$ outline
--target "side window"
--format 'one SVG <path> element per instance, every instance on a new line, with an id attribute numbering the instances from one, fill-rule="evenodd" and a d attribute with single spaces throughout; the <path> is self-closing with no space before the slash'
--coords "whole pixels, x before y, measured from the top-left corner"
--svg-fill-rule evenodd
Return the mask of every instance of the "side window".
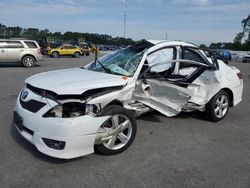
<path id="1" fill-rule="evenodd" d="M 180 62 L 179 64 L 178 71 L 177 69 L 176 74 L 186 77 L 186 78 L 193 74 L 201 65 L 193 64 L 189 62 Z M 205 65 L 205 62 L 201 55 L 195 50 L 197 49 L 187 48 L 183 48 L 182 51 L 181 59 L 195 61 L 200 63 L 204 63 Z"/>
<path id="2" fill-rule="evenodd" d="M 24 47 L 20 41 L 8 41 L 7 44 L 8 44 L 8 48 L 24 48 Z"/>
<path id="3" fill-rule="evenodd" d="M 0 49 L 3 48 L 7 48 L 7 43 L 3 41 L 0 41 Z"/>
<path id="4" fill-rule="evenodd" d="M 36 44 L 36 43 L 29 41 L 24 41 L 26 45 L 30 48 L 38 48 Z"/>
<path id="5" fill-rule="evenodd" d="M 182 60 L 183 59 L 191 60 L 199 62 L 204 63 L 204 60 L 203 59 L 198 52 L 197 53 L 194 49 L 190 49 L 186 48 L 183 50 L 183 56 Z"/>
<path id="6" fill-rule="evenodd" d="M 151 72 L 162 72 L 167 70 L 172 67 L 172 60 L 176 60 L 176 48 L 166 48 L 159 50 L 151 54 L 147 57 L 147 61 L 150 68 L 151 66 Z"/>

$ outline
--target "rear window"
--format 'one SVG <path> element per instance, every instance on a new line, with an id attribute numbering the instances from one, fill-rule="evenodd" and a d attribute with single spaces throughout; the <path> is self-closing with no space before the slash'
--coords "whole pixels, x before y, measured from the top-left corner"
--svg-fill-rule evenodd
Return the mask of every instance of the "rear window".
<path id="1" fill-rule="evenodd" d="M 9 48 L 24 48 L 24 47 L 21 42 L 17 41 L 7 41 L 8 47 Z"/>
<path id="2" fill-rule="evenodd" d="M 191 60 L 196 61 L 202 63 L 204 63 L 204 61 L 200 55 L 198 53 L 191 49 L 184 49 L 183 57 L 184 55 L 183 59 Z"/>
<path id="3" fill-rule="evenodd" d="M 35 42 L 28 41 L 24 41 L 26 45 L 30 48 L 38 48 L 38 47 Z"/>
<path id="4" fill-rule="evenodd" d="M 182 52 L 182 59 L 186 60 L 190 60 L 198 62 L 205 64 L 205 62 L 198 52 L 194 49 L 184 48 Z M 194 67 L 198 67 L 201 65 L 197 65 L 190 63 L 180 62 L 179 67 L 181 68 Z"/>

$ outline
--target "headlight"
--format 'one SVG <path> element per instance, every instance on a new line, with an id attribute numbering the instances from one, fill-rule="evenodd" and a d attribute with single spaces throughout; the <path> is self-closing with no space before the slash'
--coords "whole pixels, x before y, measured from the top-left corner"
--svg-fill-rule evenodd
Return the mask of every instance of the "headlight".
<path id="1" fill-rule="evenodd" d="M 44 114 L 43 117 L 61 117 L 59 118 L 63 117 L 63 106 L 62 105 L 58 105 L 54 107 Z"/>
<path id="2" fill-rule="evenodd" d="M 81 116 L 85 114 L 85 105 L 84 103 L 74 102 L 67 102 L 69 103 L 60 104 L 54 107 L 44 114 L 43 117 L 52 117 L 65 118 L 69 118 Z"/>
<path id="3" fill-rule="evenodd" d="M 95 116 L 101 112 L 101 104 L 86 104 L 85 113 L 92 116 Z"/>
<path id="4" fill-rule="evenodd" d="M 76 102 L 67 102 L 69 103 L 60 104 L 56 106 L 55 106 L 43 115 L 43 117 L 68 118 L 70 118 L 82 116 L 87 114 L 93 116 L 95 116 L 100 112 L 101 106 L 100 104 L 88 104 Z"/>

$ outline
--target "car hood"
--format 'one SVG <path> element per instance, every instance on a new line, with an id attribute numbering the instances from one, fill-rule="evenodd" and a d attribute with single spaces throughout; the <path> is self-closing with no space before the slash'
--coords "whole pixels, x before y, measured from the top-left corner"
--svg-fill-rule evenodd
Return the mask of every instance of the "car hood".
<path id="1" fill-rule="evenodd" d="M 92 89 L 109 87 L 116 86 L 121 86 L 126 84 L 128 80 L 122 76 L 109 74 L 105 73 L 97 72 L 79 68 L 75 68 L 73 69 L 67 69 L 47 72 L 34 75 L 26 79 L 25 82 L 35 87 L 47 90 L 52 91 L 58 94 L 81 94 L 86 91 Z"/>

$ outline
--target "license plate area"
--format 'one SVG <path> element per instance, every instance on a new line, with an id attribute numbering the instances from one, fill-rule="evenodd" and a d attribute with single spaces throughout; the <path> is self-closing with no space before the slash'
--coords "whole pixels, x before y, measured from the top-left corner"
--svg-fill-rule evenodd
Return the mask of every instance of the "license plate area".
<path id="1" fill-rule="evenodd" d="M 20 131 L 24 130 L 23 129 L 23 119 L 15 110 L 14 115 L 14 122 L 16 126 L 17 126 Z"/>

